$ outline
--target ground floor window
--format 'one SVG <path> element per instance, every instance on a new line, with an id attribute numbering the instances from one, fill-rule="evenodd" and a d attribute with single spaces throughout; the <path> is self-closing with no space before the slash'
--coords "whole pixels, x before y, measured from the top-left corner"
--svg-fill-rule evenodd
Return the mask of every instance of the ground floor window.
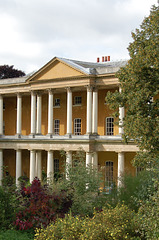
<path id="1" fill-rule="evenodd" d="M 105 183 L 107 188 L 111 188 L 113 184 L 113 162 L 111 161 L 106 161 L 105 166 Z"/>
<path id="2" fill-rule="evenodd" d="M 81 135 L 81 119 L 80 118 L 76 118 L 75 120 L 74 118 L 74 134 L 77 135 Z"/>

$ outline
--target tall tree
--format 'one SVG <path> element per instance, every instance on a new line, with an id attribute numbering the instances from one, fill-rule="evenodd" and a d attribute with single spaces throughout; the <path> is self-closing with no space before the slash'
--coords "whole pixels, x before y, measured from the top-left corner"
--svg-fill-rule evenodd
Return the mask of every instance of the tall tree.
<path id="1" fill-rule="evenodd" d="M 107 96 L 107 101 L 110 105 L 111 108 L 115 110 L 120 106 L 125 106 L 126 114 L 123 125 L 125 133 L 124 136 L 126 140 L 133 139 L 138 145 L 141 151 L 137 155 L 136 162 L 144 163 L 143 159 L 147 162 L 156 162 L 159 151 L 159 7 L 152 6 L 149 16 L 145 18 L 140 26 L 140 29 L 136 29 L 132 34 L 133 42 L 129 44 L 128 51 L 129 51 L 130 59 L 125 67 L 121 68 L 117 75 L 122 90 L 121 94 L 117 91 L 113 94 L 109 92 Z M 116 110 L 114 115 L 118 115 Z M 140 160 L 142 155 L 142 161 Z"/>
<path id="2" fill-rule="evenodd" d="M 14 69 L 14 68 L 13 64 L 12 66 L 6 65 L 1 65 L 0 68 L 0 79 L 11 78 L 17 77 L 21 77 L 25 75 L 25 74 L 24 72 L 20 70 Z"/>

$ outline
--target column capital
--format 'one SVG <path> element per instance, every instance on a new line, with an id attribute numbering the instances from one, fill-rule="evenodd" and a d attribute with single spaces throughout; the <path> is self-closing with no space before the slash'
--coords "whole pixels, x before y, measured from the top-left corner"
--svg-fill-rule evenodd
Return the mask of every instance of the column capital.
<path id="1" fill-rule="evenodd" d="M 54 94 L 55 90 L 55 89 L 50 88 L 46 90 L 48 91 L 47 92 L 50 94 Z"/>
<path id="2" fill-rule="evenodd" d="M 72 88 L 70 87 L 68 87 L 66 88 L 67 92 L 72 92 Z"/>
<path id="3" fill-rule="evenodd" d="M 93 86 L 88 85 L 87 87 L 86 85 L 87 91 L 92 92 L 93 88 Z"/>

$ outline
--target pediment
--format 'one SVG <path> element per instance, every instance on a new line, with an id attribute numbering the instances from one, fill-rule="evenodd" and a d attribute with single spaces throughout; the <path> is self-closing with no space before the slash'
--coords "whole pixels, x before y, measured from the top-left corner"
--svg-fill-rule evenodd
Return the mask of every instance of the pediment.
<path id="1" fill-rule="evenodd" d="M 83 72 L 61 61 L 56 58 L 55 58 L 48 63 L 29 78 L 28 81 L 38 81 L 54 79 L 69 78 L 82 76 L 86 75 Z"/>

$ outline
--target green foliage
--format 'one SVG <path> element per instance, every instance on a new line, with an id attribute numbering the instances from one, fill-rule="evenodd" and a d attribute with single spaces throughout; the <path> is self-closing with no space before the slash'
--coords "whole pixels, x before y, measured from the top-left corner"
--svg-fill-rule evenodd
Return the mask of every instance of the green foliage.
<path id="1" fill-rule="evenodd" d="M 146 239 L 150 239 L 157 240 L 159 239 L 159 190 L 157 190 L 155 194 L 151 197 L 149 201 L 142 205 L 137 215 L 136 221 L 138 221 L 140 225 L 140 233 L 143 237 L 144 235 Z"/>
<path id="2" fill-rule="evenodd" d="M 122 205 L 115 208 L 103 209 L 103 211 L 94 213 L 93 218 L 85 217 L 80 219 L 78 216 L 74 217 L 70 214 L 63 219 L 59 219 L 53 224 L 52 224 L 45 229 L 40 229 L 42 230 L 36 229 L 35 240 L 58 239 L 68 240 L 75 239 L 83 239 L 87 240 L 92 239 L 92 240 L 105 239 L 109 240 L 110 239 L 141 239 L 138 230 L 138 222 L 134 221 L 135 216 L 135 212 L 131 211 L 126 206 Z"/>
<path id="3" fill-rule="evenodd" d="M 93 213 L 93 208 L 96 207 L 100 207 L 102 206 L 101 199 L 99 195 L 99 188 L 101 181 L 101 177 L 100 173 L 98 173 L 97 169 L 93 169 L 92 165 L 88 167 L 85 166 L 85 162 L 82 156 L 78 154 L 78 155 L 74 156 L 74 159 L 78 160 L 78 162 L 76 161 L 73 167 L 67 166 L 66 167 L 66 171 L 67 179 L 65 178 L 60 179 L 56 182 L 54 182 L 52 187 L 53 189 L 58 188 L 66 191 L 69 196 L 71 197 L 72 201 L 72 203 L 71 210 L 74 215 L 78 215 L 78 214 L 82 216 L 89 215 L 91 216 Z"/>
<path id="4" fill-rule="evenodd" d="M 10 228 L 15 218 L 15 210 L 16 212 L 15 205 L 15 199 L 14 194 L 9 192 L 4 188 L 0 187 L 0 229 L 6 229 Z"/>
<path id="5" fill-rule="evenodd" d="M 6 231 L 1 231 L 0 234 L 0 240 L 29 240 L 34 239 L 34 235 L 35 234 L 21 231 L 12 230 L 8 230 Z"/>
<path id="6" fill-rule="evenodd" d="M 155 155 L 158 155 L 159 147 L 159 96 L 158 98 L 159 90 L 159 43 L 159 23 L 159 7 L 152 6 L 149 17 L 145 18 L 140 27 L 140 29 L 136 29 L 135 33 L 132 33 L 133 42 L 128 47 L 130 58 L 127 65 L 123 68 L 117 73 L 122 91 L 121 93 L 117 92 L 113 93 L 109 93 L 107 97 L 107 101 L 112 109 L 116 110 L 120 106 L 124 106 L 126 110 L 126 115 L 123 123 L 125 134 L 125 139 L 134 139 L 140 148 L 140 150 L 146 150 L 151 156 L 150 162 L 156 164 L 155 159 L 156 161 Z M 115 115 L 118 115 L 117 111 Z"/>
<path id="7" fill-rule="evenodd" d="M 130 209 L 134 210 L 137 212 L 140 207 L 141 206 L 148 201 L 152 197 L 156 190 L 156 188 L 154 184 L 154 181 L 155 173 L 151 171 L 143 171 L 139 173 L 138 176 L 125 175 L 123 178 L 123 185 L 118 191 L 117 199 L 119 203 L 123 202 L 127 205 L 128 205 Z"/>

